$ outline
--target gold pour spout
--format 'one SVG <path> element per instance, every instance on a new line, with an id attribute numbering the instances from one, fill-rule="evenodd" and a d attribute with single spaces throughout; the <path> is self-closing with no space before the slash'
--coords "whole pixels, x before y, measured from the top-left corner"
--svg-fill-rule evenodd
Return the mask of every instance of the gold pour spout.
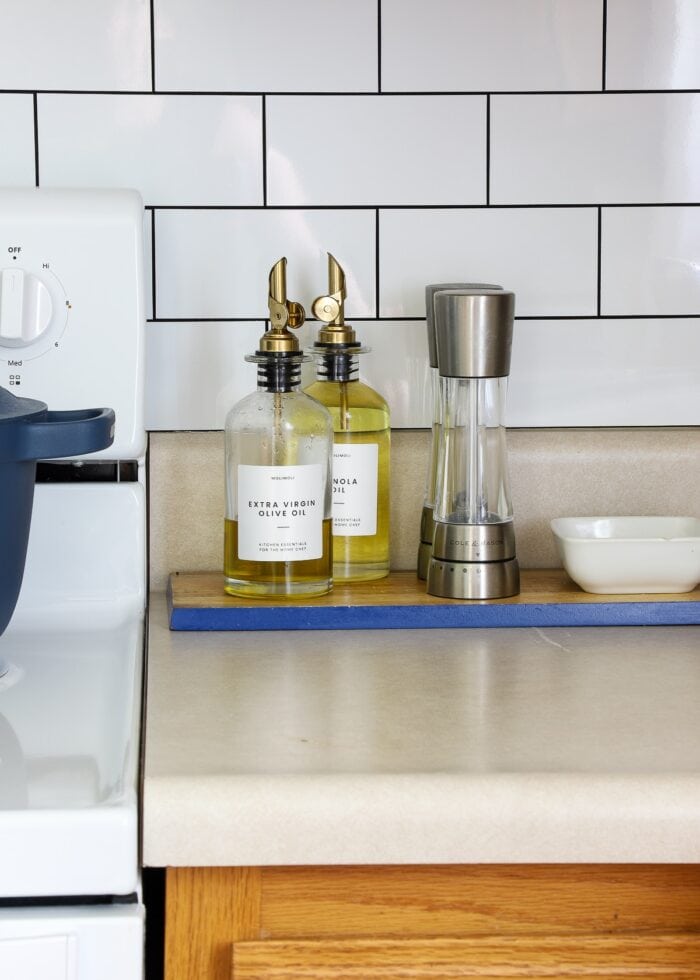
<path id="1" fill-rule="evenodd" d="M 265 352 L 293 352 L 299 350 L 299 341 L 290 333 L 288 328 L 297 329 L 305 322 L 305 312 L 301 304 L 287 299 L 286 276 L 287 259 L 283 256 L 272 268 L 269 275 L 269 286 L 268 305 L 270 316 L 270 327 L 260 339 L 259 350 Z"/>
<path id="2" fill-rule="evenodd" d="M 312 307 L 314 316 L 325 324 L 319 331 L 318 344 L 346 344 L 355 343 L 356 335 L 351 325 L 345 323 L 344 316 L 344 303 L 346 296 L 345 275 L 343 269 L 331 253 L 328 253 L 328 294 L 317 297 L 313 302 Z"/>

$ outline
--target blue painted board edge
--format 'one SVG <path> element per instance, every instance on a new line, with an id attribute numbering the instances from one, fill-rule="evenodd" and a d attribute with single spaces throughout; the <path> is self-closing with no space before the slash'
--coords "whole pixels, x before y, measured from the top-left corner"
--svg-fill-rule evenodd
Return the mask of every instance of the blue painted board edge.
<path id="1" fill-rule="evenodd" d="M 688 625 L 700 624 L 700 601 L 656 602 L 630 602 L 511 604 L 388 605 L 331 606 L 278 606 L 224 607 L 214 608 L 173 606 L 169 595 L 169 621 L 171 631 L 220 631 L 378 629 L 473 628 L 511 628 L 542 627 Z"/>

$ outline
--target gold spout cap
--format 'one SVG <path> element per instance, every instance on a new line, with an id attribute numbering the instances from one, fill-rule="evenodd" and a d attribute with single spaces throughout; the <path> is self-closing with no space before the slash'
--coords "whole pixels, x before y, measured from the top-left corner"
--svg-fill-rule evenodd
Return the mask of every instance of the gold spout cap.
<path id="1" fill-rule="evenodd" d="M 286 274 L 287 258 L 282 256 L 273 266 L 269 275 L 269 284 L 268 305 L 270 316 L 270 327 L 259 340 L 259 351 L 265 353 L 283 353 L 300 351 L 298 339 L 289 332 L 289 328 L 298 329 L 305 322 L 305 312 L 301 304 L 287 299 Z"/>
<path id="2" fill-rule="evenodd" d="M 324 324 L 319 331 L 317 345 L 329 346 L 357 344 L 356 333 L 350 324 L 345 323 L 344 316 L 344 304 L 346 296 L 345 274 L 341 266 L 331 253 L 328 253 L 328 293 L 318 297 L 313 301 L 312 308 L 314 316 Z"/>

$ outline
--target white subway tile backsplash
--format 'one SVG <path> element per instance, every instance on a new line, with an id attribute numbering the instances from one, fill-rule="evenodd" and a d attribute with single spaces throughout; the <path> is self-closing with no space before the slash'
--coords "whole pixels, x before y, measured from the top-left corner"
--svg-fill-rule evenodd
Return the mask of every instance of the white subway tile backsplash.
<path id="1" fill-rule="evenodd" d="M 146 203 L 145 267 L 148 326 L 149 424 L 153 429 L 219 428 L 225 405 L 255 387 L 255 369 L 243 361 L 265 326 L 269 268 L 287 255 L 289 296 L 306 306 L 327 288 L 327 250 L 338 258 L 347 276 L 346 314 L 373 352 L 360 359 L 362 376 L 389 399 L 395 428 L 426 426 L 430 420 L 423 285 L 434 281 L 492 280 L 516 292 L 516 327 L 508 422 L 516 426 L 700 425 L 691 370 L 698 360 L 700 300 L 700 4 L 694 0 L 305 0 L 294 4 L 282 0 L 29 0 L 11 5 L 0 32 L 0 186 L 135 186 Z M 302 345 L 312 341 L 318 325 L 310 321 L 299 333 Z"/>
<path id="2" fill-rule="evenodd" d="M 700 424 L 700 395 L 696 366 L 700 361 L 700 332 L 694 319 L 595 319 L 515 321 L 506 423 L 510 427 L 572 427 Z M 149 324 L 147 335 L 147 394 L 146 425 L 151 430 L 221 430 L 230 406 L 256 388 L 256 369 L 243 358 L 256 349 L 263 323 L 223 322 L 161 322 Z M 360 377 L 383 395 L 390 406 L 392 428 L 417 428 L 431 425 L 431 384 L 428 365 L 425 321 L 382 321 L 354 323 L 359 337 L 372 351 L 360 357 Z M 313 379 L 313 365 L 304 365 L 304 385 Z"/>
<path id="3" fill-rule="evenodd" d="M 382 0 L 382 91 L 496 91 L 598 89 L 602 86 L 603 0 L 419 0 Z"/>
<path id="4" fill-rule="evenodd" d="M 243 356 L 256 350 L 263 325 L 259 323 L 227 322 L 205 323 L 199 322 L 149 323 L 147 330 L 146 427 L 151 430 L 206 430 L 223 428 L 227 412 L 236 402 L 256 388 L 257 365 L 246 363 Z"/>
<path id="5" fill-rule="evenodd" d="M 491 99 L 491 204 L 683 203 L 700 200 L 700 93 L 648 93 L 638 94 L 495 96 Z"/>
<path id="6" fill-rule="evenodd" d="M 158 90 L 213 91 L 372 91 L 377 87 L 377 0 L 306 0 L 302 3 L 291 3 L 286 0 L 238 0 L 226 3 L 219 0 L 154 0 L 156 86 Z"/>
<path id="7" fill-rule="evenodd" d="M 609 89 L 700 89 L 700 6 L 696 0 L 607 0 L 607 59 L 606 82 Z"/>
<path id="8" fill-rule="evenodd" d="M 486 202 L 486 98 L 479 96 L 296 96 L 280 96 L 267 99 L 267 151 L 269 203 L 279 205 L 401 205 L 463 203 L 474 204 Z"/>
<path id="9" fill-rule="evenodd" d="M 380 213 L 380 316 L 425 316 L 424 286 L 428 283 L 446 281 L 481 281 L 498 283 L 516 293 L 516 316 L 537 316 L 592 315 L 596 313 L 597 291 L 597 212 L 587 208 L 534 208 L 524 209 L 479 208 L 475 209 L 387 210 Z"/>
<path id="10" fill-rule="evenodd" d="M 33 109 L 33 100 L 31 95 L 17 94 L 0 94 L 0 131 L 3 135 L 2 148 L 0 155 L 0 186 L 34 186 L 35 182 L 34 118 Z"/>
<path id="11" fill-rule="evenodd" d="M 694 319 L 592 319 L 577 320 L 515 321 L 506 420 L 509 426 L 531 427 L 552 426 L 664 426 L 700 424 L 700 390 L 697 365 L 700 361 L 700 331 Z"/>
<path id="12" fill-rule="evenodd" d="M 602 213 L 601 290 L 601 313 L 615 315 L 700 315 L 700 207 L 654 208 L 605 208 Z"/>
<path id="13" fill-rule="evenodd" d="M 48 186 L 134 187 L 140 191 L 146 204 L 166 205 L 237 204 L 262 204 L 262 103 L 258 96 L 217 96 L 205 99 L 198 96 L 110 95 L 39 95 L 40 173 L 41 184 Z"/>
<path id="14" fill-rule="evenodd" d="M 56 90 L 105 90 L 142 91 L 151 89 L 150 32 L 150 8 L 148 0 L 121 0 L 117 3 L 74 0 L 59 2 L 25 0 L 5 6 L 0 33 L 0 88 Z"/>
<path id="15" fill-rule="evenodd" d="M 327 291 L 327 251 L 331 252 L 343 266 L 346 275 L 348 295 L 346 310 L 348 316 L 375 316 L 375 212 L 370 210 L 312 210 L 290 209 L 216 210 L 173 210 L 156 212 L 157 314 L 159 318 L 237 317 L 248 318 L 267 317 L 267 279 L 270 268 L 283 255 L 288 258 L 287 281 L 289 298 L 299 301 L 309 310 L 312 299 Z"/>

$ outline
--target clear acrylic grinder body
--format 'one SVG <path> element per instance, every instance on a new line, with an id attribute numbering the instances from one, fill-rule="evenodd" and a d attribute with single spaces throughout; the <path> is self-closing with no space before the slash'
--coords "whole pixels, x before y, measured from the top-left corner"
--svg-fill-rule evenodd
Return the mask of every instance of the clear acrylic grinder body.
<path id="1" fill-rule="evenodd" d="M 427 582 L 428 593 L 454 598 L 483 599 L 504 597 L 519 593 L 519 571 L 515 551 L 512 506 L 507 469 L 505 408 L 512 339 L 514 294 L 503 290 L 485 290 L 478 292 L 447 290 L 435 294 L 434 306 L 442 421 L 438 451 L 434 512 L 435 532 Z"/>

